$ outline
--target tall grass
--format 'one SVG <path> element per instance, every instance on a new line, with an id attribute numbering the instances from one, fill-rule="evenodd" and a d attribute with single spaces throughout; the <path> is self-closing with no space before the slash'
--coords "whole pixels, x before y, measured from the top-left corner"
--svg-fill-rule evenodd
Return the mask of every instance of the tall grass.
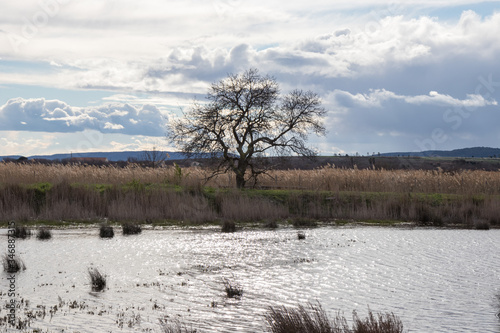
<path id="1" fill-rule="evenodd" d="M 397 170 L 343 169 L 329 165 L 324 167 L 312 170 L 276 170 L 270 171 L 269 176 L 263 176 L 259 181 L 260 186 L 268 188 L 279 188 L 330 191 L 340 191 L 418 193 L 481 194 L 500 194 L 500 172 L 496 172 L 477 170 L 466 170 L 454 172 L 449 172 L 422 170 Z M 206 182 L 207 176 L 211 174 L 211 170 L 207 168 L 191 167 L 182 169 L 181 178 L 175 166 L 164 168 L 144 168 L 133 165 L 121 168 L 110 166 L 54 165 L 32 164 L 0 163 L 0 184 L 14 184 L 65 183 L 125 185 L 134 181 L 143 184 L 160 183 L 178 185 L 185 187 L 198 188 L 202 185 L 214 187 L 235 187 L 235 177 L 230 173 L 217 176 Z"/>
<path id="2" fill-rule="evenodd" d="M 298 227 L 305 227 L 304 222 L 313 225 L 319 220 L 339 219 L 412 221 L 424 225 L 459 225 L 473 228 L 477 226 L 477 221 L 486 221 L 480 225 L 500 226 L 500 172 L 470 171 L 447 173 L 432 171 L 339 169 L 330 167 L 313 170 L 272 171 L 271 176 L 260 182 L 276 189 L 239 191 L 225 186 L 234 186 L 231 174 L 217 176 L 204 186 L 204 178 L 210 170 L 199 168 L 186 168 L 180 178 L 174 169 L 166 168 L 154 169 L 130 167 L 125 168 L 82 166 L 44 165 L 0 163 L 0 221 L 63 220 L 97 220 L 106 218 L 111 220 L 137 222 L 147 220 L 155 221 L 174 220 L 192 223 L 212 222 L 218 220 L 241 221 L 290 220 Z"/>
<path id="3" fill-rule="evenodd" d="M 275 333 L 402 333 L 404 330 L 401 320 L 392 313 L 383 314 L 381 313 L 375 315 L 370 309 L 366 319 L 360 319 L 356 312 L 353 312 L 353 323 L 352 328 L 349 326 L 346 318 L 338 313 L 334 319 L 330 319 L 325 311 L 320 304 L 313 304 L 309 303 L 307 307 L 300 305 L 296 308 L 287 308 L 286 306 L 276 307 L 270 307 L 268 313 L 264 316 L 270 332 Z"/>

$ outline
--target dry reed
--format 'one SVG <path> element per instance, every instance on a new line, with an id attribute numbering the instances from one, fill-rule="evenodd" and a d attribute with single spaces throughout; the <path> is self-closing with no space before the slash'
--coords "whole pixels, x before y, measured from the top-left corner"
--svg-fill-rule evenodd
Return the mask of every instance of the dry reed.
<path id="1" fill-rule="evenodd" d="M 450 172 L 418 170 L 402 170 L 344 169 L 327 166 L 312 170 L 274 170 L 259 179 L 259 185 L 268 188 L 277 188 L 330 191 L 341 191 L 415 193 L 484 194 L 493 195 L 500 194 L 500 171 L 465 170 L 454 172 Z M 145 168 L 135 165 L 130 165 L 122 168 L 111 166 L 58 165 L 0 163 L 0 184 L 33 184 L 47 182 L 54 184 L 64 183 L 124 185 L 133 181 L 145 184 L 152 183 L 172 184 L 195 188 L 204 185 L 215 187 L 235 187 L 235 179 L 231 173 L 221 175 L 214 177 L 209 181 L 205 181 L 211 170 L 206 168 L 193 167 L 183 168 L 180 178 L 178 170 L 174 167 L 158 168 Z"/>

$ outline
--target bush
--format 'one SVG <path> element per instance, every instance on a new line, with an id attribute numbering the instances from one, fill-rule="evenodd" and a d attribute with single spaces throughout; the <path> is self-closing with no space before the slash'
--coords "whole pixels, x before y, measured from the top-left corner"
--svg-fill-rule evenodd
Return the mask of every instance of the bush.
<path id="1" fill-rule="evenodd" d="M 105 276 L 101 274 L 97 268 L 89 268 L 88 271 L 91 284 L 92 291 L 98 292 L 103 291 L 106 286 L 106 278 Z"/>
<path id="2" fill-rule="evenodd" d="M 24 226 L 16 226 L 14 230 L 14 237 L 16 238 L 25 239 L 30 237 L 31 235 L 31 230 L 30 230 Z"/>
<path id="3" fill-rule="evenodd" d="M 100 227 L 100 237 L 103 238 L 113 238 L 114 236 L 114 231 L 112 227 L 108 225 L 104 224 L 103 223 Z"/>
<path id="4" fill-rule="evenodd" d="M 139 224 L 131 223 L 125 223 L 123 224 L 122 225 L 122 229 L 123 235 L 131 235 L 138 234 L 142 232 L 142 229 L 140 225 Z"/>
<path id="5" fill-rule="evenodd" d="M 222 225 L 222 227 L 221 231 L 224 232 L 234 232 L 236 231 L 236 227 L 235 222 L 231 221 L 224 221 Z"/>
<path id="6" fill-rule="evenodd" d="M 11 255 L 4 255 L 2 259 L 4 270 L 5 272 L 10 273 L 15 273 L 21 270 L 25 270 L 26 268 L 23 261 L 21 259 L 14 255 L 10 254 Z"/>
<path id="7" fill-rule="evenodd" d="M 228 279 L 224 278 L 223 281 L 226 293 L 228 298 L 241 298 L 243 294 L 243 288 L 234 284 L 230 281 Z"/>
<path id="8" fill-rule="evenodd" d="M 51 239 L 52 235 L 50 230 L 42 227 L 42 228 L 39 229 L 37 233 L 37 239 L 42 240 L 47 240 Z"/>

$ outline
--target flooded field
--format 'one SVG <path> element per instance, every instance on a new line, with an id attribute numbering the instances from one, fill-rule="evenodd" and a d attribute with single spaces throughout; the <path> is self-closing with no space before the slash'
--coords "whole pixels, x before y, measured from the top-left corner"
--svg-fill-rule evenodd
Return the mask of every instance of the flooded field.
<path id="1" fill-rule="evenodd" d="M 415 229 L 361 227 L 324 227 L 305 230 L 306 239 L 298 240 L 296 229 L 258 230 L 245 230 L 234 233 L 222 233 L 217 229 L 181 229 L 145 230 L 139 235 L 123 236 L 120 229 L 115 229 L 115 238 L 100 240 L 97 229 L 78 229 L 56 230 L 49 242 L 35 239 L 16 240 L 16 249 L 28 269 L 16 274 L 16 287 L 18 306 L 17 316 L 30 322 L 30 328 L 53 332 L 160 332 L 159 318 L 177 319 L 200 332 L 265 332 L 264 315 L 271 305 L 291 306 L 319 301 L 332 316 L 340 309 L 349 320 L 353 309 L 363 318 L 370 309 L 376 312 L 394 312 L 410 332 L 500 332 L 500 320 L 497 316 L 500 308 L 500 231 Z M 89 267 L 96 267 L 107 276 L 107 286 L 104 292 L 92 292 L 88 276 Z M 0 286 L 1 318 L 6 315 L 5 303 L 9 302 L 7 273 L 3 272 Z M 244 290 L 241 298 L 228 298 L 224 289 L 224 277 Z M 7 248 L 7 229 L 0 231 L 0 248 L 4 254 Z"/>

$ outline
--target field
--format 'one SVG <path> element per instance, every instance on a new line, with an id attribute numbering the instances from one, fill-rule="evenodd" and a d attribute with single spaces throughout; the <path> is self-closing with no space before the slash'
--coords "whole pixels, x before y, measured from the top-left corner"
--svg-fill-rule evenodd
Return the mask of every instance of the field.
<path id="1" fill-rule="evenodd" d="M 0 222 L 13 221 L 52 224 L 72 222 L 93 222 L 105 219 L 116 222 L 135 221 L 142 223 L 219 223 L 229 220 L 240 222 L 265 222 L 292 223 L 296 225 L 313 225 L 317 222 L 341 223 L 356 221 L 377 223 L 414 222 L 420 225 L 447 226 L 458 226 L 472 228 L 500 227 L 500 171 L 464 170 L 455 171 L 399 169 L 389 170 L 381 168 L 341 168 L 329 165 L 310 170 L 275 170 L 260 179 L 257 185 L 240 191 L 235 188 L 235 180 L 232 174 L 221 175 L 206 182 L 205 178 L 211 173 L 208 168 L 171 166 L 153 169 L 130 165 L 126 167 L 0 163 Z"/>

